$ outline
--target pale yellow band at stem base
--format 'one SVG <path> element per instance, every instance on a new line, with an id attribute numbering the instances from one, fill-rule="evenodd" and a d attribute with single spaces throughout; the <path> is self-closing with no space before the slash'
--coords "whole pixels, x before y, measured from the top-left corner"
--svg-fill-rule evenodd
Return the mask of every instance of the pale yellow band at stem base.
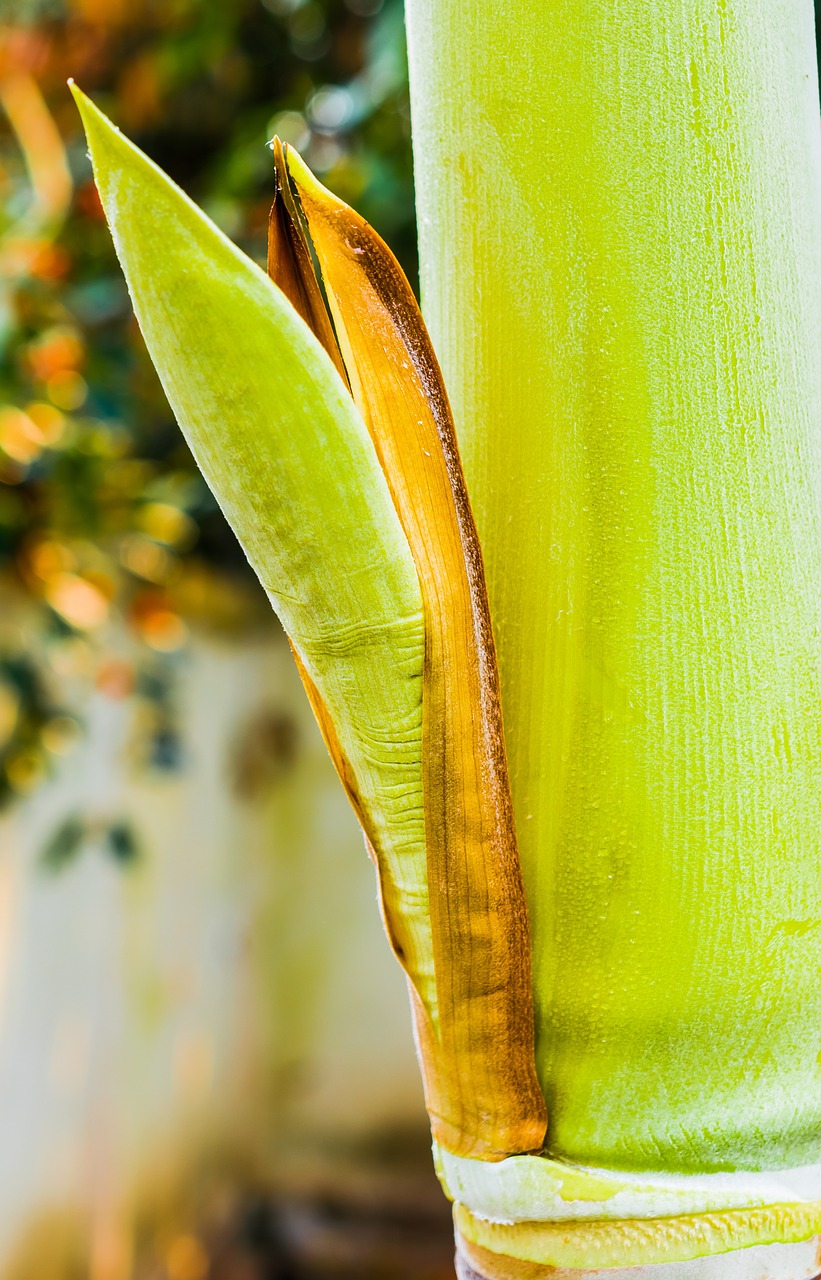
<path id="1" fill-rule="evenodd" d="M 821 1273 L 821 1236 L 794 1243 L 758 1245 L 726 1253 L 685 1260 L 627 1267 L 579 1269 L 534 1262 L 501 1255 L 470 1242 L 457 1230 L 456 1274 L 459 1280 L 593 1280 L 598 1277 L 602 1280 L 816 1280 Z"/>
<path id="2" fill-rule="evenodd" d="M 470 1212 L 462 1203 L 454 1204 L 454 1224 L 461 1249 L 474 1269 L 491 1280 L 539 1280 L 543 1277 L 602 1271 L 612 1274 L 619 1270 L 696 1262 L 710 1262 L 698 1280 L 806 1280 L 821 1271 L 814 1252 L 821 1229 L 821 1202 L 816 1202 L 671 1217 L 575 1222 L 493 1222 Z M 773 1260 L 770 1270 L 753 1269 L 749 1276 L 745 1269 L 752 1249 L 795 1246 L 789 1262 L 775 1261 L 776 1254 L 767 1255 Z"/>

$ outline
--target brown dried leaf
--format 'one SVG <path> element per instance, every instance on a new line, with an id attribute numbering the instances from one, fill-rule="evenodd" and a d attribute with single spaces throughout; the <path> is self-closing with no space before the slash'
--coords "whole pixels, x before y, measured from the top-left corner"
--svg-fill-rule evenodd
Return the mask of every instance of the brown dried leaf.
<path id="1" fill-rule="evenodd" d="M 517 849 L 504 746 L 496 662 L 481 556 L 441 373 L 413 293 L 390 250 L 363 219 L 319 184 L 295 152 L 277 147 L 278 201 L 273 210 L 269 270 L 332 354 L 340 352 L 353 397 L 367 424 L 416 564 L 424 601 L 426 654 L 423 699 L 423 728 L 428 872 L 439 1022 L 434 1029 L 419 1000 L 414 1001 L 429 1109 L 436 1138 L 452 1152 L 488 1159 L 541 1148 L 546 1126 L 545 1104 L 535 1075 L 529 929 Z M 333 322 L 331 331 L 305 234 L 306 230 L 318 263 Z"/>

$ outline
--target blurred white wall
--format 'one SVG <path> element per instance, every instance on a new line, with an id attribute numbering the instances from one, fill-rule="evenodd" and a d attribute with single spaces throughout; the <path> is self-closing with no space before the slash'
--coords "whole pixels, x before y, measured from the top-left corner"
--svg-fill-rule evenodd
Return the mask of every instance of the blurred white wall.
<path id="1" fill-rule="evenodd" d="M 174 769 L 157 770 L 143 756 L 145 700 L 108 680 L 86 706 L 86 737 L 50 781 L 0 819 L 0 1271 L 30 1225 L 67 1210 L 90 1232 L 94 1280 L 115 1280 L 129 1274 L 129 1225 L 142 1199 L 174 1194 L 206 1159 L 229 1158 L 255 1178 L 279 1186 L 333 1177 L 333 1161 L 360 1139 L 426 1126 L 403 979 L 381 932 L 373 872 L 357 824 L 332 770 L 283 639 L 273 632 L 253 640 L 227 643 L 197 635 L 174 661 L 172 698 L 179 762 Z M 63 865 L 48 866 L 43 854 L 72 820 L 83 826 L 77 849 Z M 135 839 L 136 855 L 111 845 L 112 827 Z"/>

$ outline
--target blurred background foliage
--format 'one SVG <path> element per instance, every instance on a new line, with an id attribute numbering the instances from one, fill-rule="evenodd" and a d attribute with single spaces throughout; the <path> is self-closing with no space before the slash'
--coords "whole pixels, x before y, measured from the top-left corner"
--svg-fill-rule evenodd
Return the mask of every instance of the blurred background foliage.
<path id="1" fill-rule="evenodd" d="M 169 771 L 181 763 L 173 720 L 173 677 L 192 625 L 237 633 L 268 621 L 268 607 L 176 427 L 139 336 L 93 184 L 80 123 L 64 82 L 71 75 L 251 256 L 264 263 L 267 216 L 272 198 L 272 163 L 266 142 L 275 132 L 299 148 L 324 181 L 363 213 L 393 246 L 413 282 L 417 276 L 402 0 L 0 0 L 0 688 L 0 805 L 31 792 L 83 735 L 83 707 L 91 688 L 142 699 L 144 739 L 136 753 L 146 768 Z M 61 866 L 73 844 L 67 831 L 46 852 L 46 863 Z"/>

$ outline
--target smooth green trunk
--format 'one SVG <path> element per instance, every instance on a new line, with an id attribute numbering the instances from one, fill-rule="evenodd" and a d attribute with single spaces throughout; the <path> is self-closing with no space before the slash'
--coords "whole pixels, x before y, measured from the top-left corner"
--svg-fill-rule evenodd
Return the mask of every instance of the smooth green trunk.
<path id="1" fill-rule="evenodd" d="M 549 1107 L 549 1153 L 610 1168 L 708 1170 L 796 1165 L 821 1159 L 821 638 L 821 162 L 810 0 L 618 0 L 596 5 L 570 0 L 407 0 L 424 308 L 448 383 L 485 557 L 501 670 L 507 743 L 533 939 L 538 1069 Z"/>

